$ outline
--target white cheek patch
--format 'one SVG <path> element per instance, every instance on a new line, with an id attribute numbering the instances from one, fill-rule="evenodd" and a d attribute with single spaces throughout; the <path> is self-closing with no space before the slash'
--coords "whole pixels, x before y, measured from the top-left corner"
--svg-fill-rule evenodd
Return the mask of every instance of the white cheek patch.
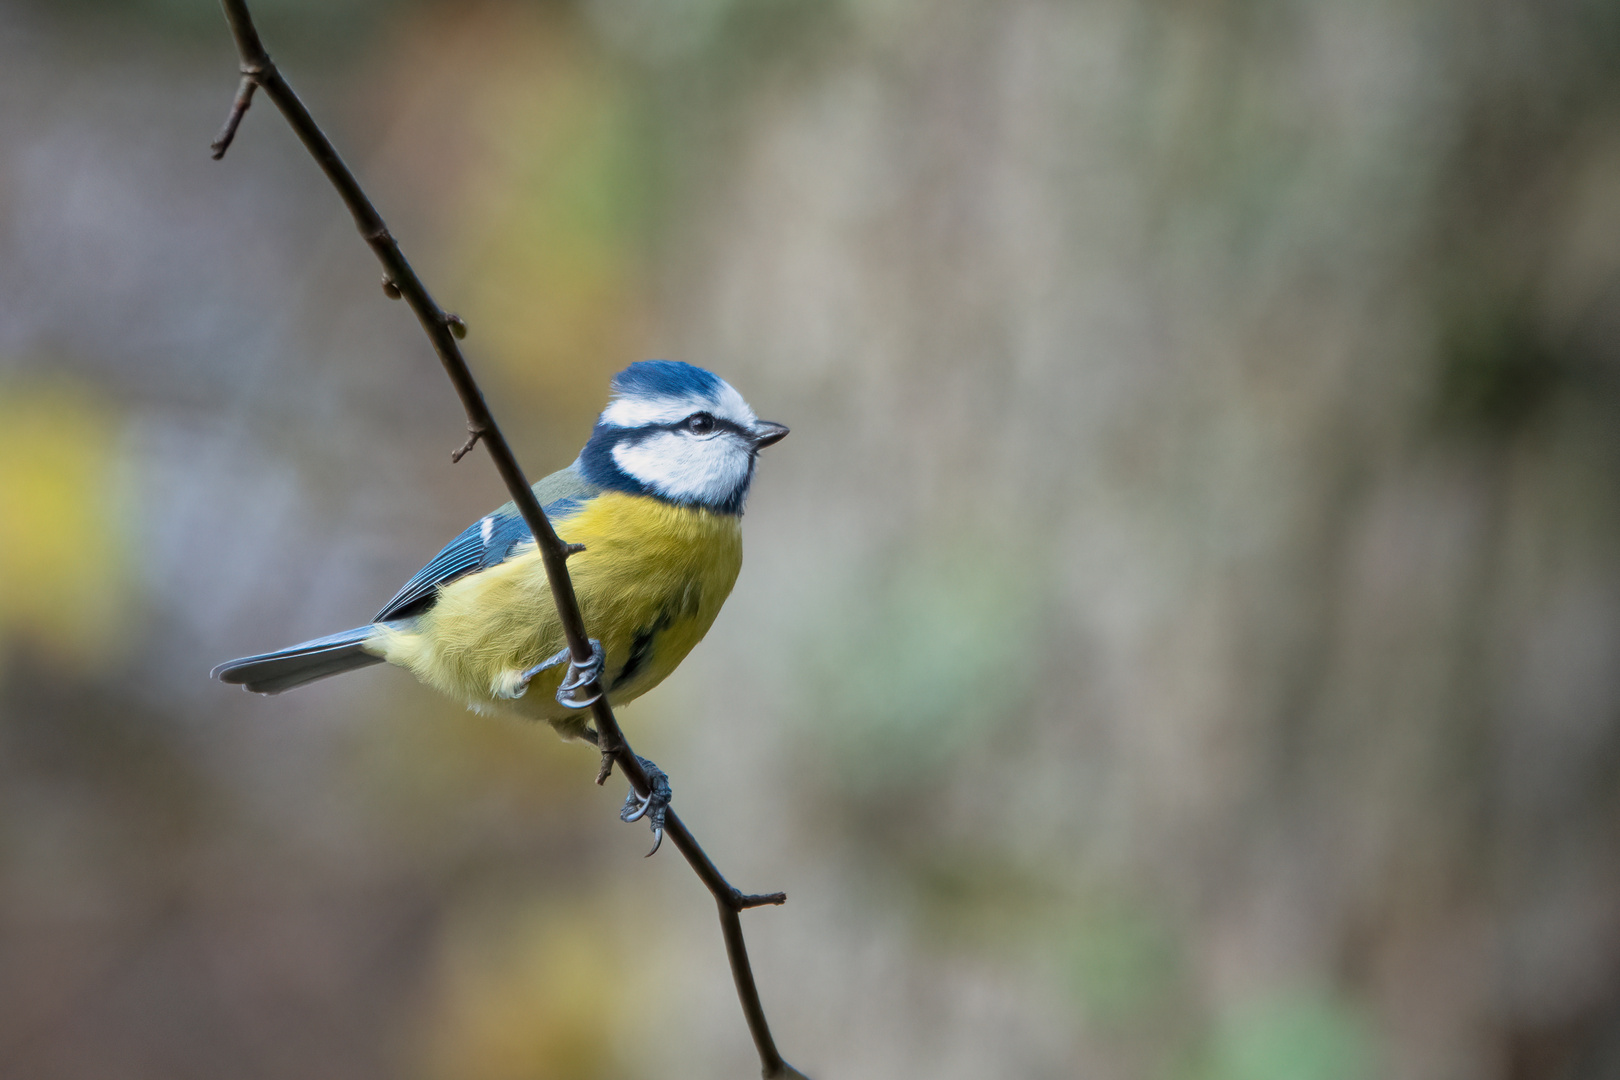
<path id="1" fill-rule="evenodd" d="M 661 432 L 636 442 L 622 442 L 613 448 L 612 458 L 621 470 L 665 497 L 674 500 L 716 504 L 726 502 L 750 476 L 751 452 L 736 436 L 727 433 L 703 440 L 673 432 Z"/>

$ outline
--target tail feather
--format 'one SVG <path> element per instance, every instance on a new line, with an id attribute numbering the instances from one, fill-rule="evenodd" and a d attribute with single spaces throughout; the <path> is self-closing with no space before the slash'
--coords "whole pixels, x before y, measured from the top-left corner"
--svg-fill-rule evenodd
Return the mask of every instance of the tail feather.
<path id="1" fill-rule="evenodd" d="M 232 660 L 214 668 L 210 675 L 227 683 L 240 684 L 248 691 L 266 694 L 273 694 L 333 675 L 383 662 L 382 658 L 363 651 L 362 645 L 374 630 L 370 625 L 308 641 L 273 652 Z"/>

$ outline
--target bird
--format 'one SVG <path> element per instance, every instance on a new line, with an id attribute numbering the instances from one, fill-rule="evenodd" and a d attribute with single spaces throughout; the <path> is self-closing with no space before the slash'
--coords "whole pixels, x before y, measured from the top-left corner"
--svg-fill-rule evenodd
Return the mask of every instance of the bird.
<path id="1" fill-rule="evenodd" d="M 562 737 L 597 742 L 582 689 L 597 679 L 612 706 L 628 703 L 661 683 L 708 632 L 738 577 L 742 562 L 741 519 L 760 452 L 788 435 L 786 425 L 758 419 L 738 390 L 708 370 L 682 361 L 650 360 L 633 363 L 611 379 L 609 400 L 575 461 L 532 485 L 533 491 L 560 539 L 579 548 L 568 565 L 594 655 L 588 664 L 573 663 L 539 550 L 527 525 L 511 501 L 483 517 L 450 541 L 363 626 L 218 665 L 211 676 L 260 694 L 274 694 L 338 674 L 386 662 L 406 668 L 422 682 L 480 712 L 506 712 L 549 723 Z M 650 802 L 632 793 L 623 815 L 628 821 L 647 813 L 659 838 L 668 778 L 643 758 L 661 784 Z"/>

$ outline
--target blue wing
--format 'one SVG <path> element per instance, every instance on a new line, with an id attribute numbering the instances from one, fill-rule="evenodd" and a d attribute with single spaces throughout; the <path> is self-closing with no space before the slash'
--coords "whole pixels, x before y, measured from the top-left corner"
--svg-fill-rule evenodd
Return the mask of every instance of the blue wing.
<path id="1" fill-rule="evenodd" d="M 381 622 L 418 615 L 430 608 L 436 599 L 438 587 L 465 575 L 495 566 L 506 560 L 519 545 L 532 541 L 532 534 L 513 504 L 508 503 L 475 523 L 450 542 L 426 565 L 415 574 L 378 613 L 374 621 Z M 554 522 L 573 513 L 599 489 L 578 480 L 571 470 L 565 470 L 534 485 L 537 496 L 542 499 L 544 512 Z"/>

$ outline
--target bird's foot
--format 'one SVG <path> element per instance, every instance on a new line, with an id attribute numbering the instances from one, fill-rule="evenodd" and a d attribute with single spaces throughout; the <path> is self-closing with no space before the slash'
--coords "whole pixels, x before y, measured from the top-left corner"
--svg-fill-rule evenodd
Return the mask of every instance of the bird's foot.
<path id="1" fill-rule="evenodd" d="M 605 652 L 598 639 L 588 639 L 593 653 L 591 659 L 584 665 L 575 664 L 570 650 L 566 647 L 537 665 L 516 674 L 509 684 L 498 689 L 498 696 L 514 699 L 524 696 L 531 681 L 542 672 L 566 662 L 570 668 L 559 685 L 556 695 L 558 702 L 568 708 L 581 709 L 589 707 L 601 694 L 581 699 L 573 693 L 600 677 L 605 667 Z"/>
<path id="2" fill-rule="evenodd" d="M 605 668 L 605 652 L 598 639 L 588 639 L 593 655 L 584 665 L 577 664 L 564 649 L 564 654 L 569 658 L 569 670 L 559 685 L 555 699 L 567 708 L 582 709 L 588 707 L 603 695 L 600 690 L 588 697 L 580 698 L 575 692 L 600 679 Z"/>
<path id="3" fill-rule="evenodd" d="M 650 789 L 646 796 L 638 795 L 633 787 L 628 794 L 620 815 L 622 822 L 634 822 L 645 817 L 654 833 L 654 844 L 647 856 L 653 855 L 660 847 L 663 837 L 666 814 L 672 797 L 672 791 L 667 774 L 652 762 L 637 754 L 637 758 L 646 773 Z"/>

